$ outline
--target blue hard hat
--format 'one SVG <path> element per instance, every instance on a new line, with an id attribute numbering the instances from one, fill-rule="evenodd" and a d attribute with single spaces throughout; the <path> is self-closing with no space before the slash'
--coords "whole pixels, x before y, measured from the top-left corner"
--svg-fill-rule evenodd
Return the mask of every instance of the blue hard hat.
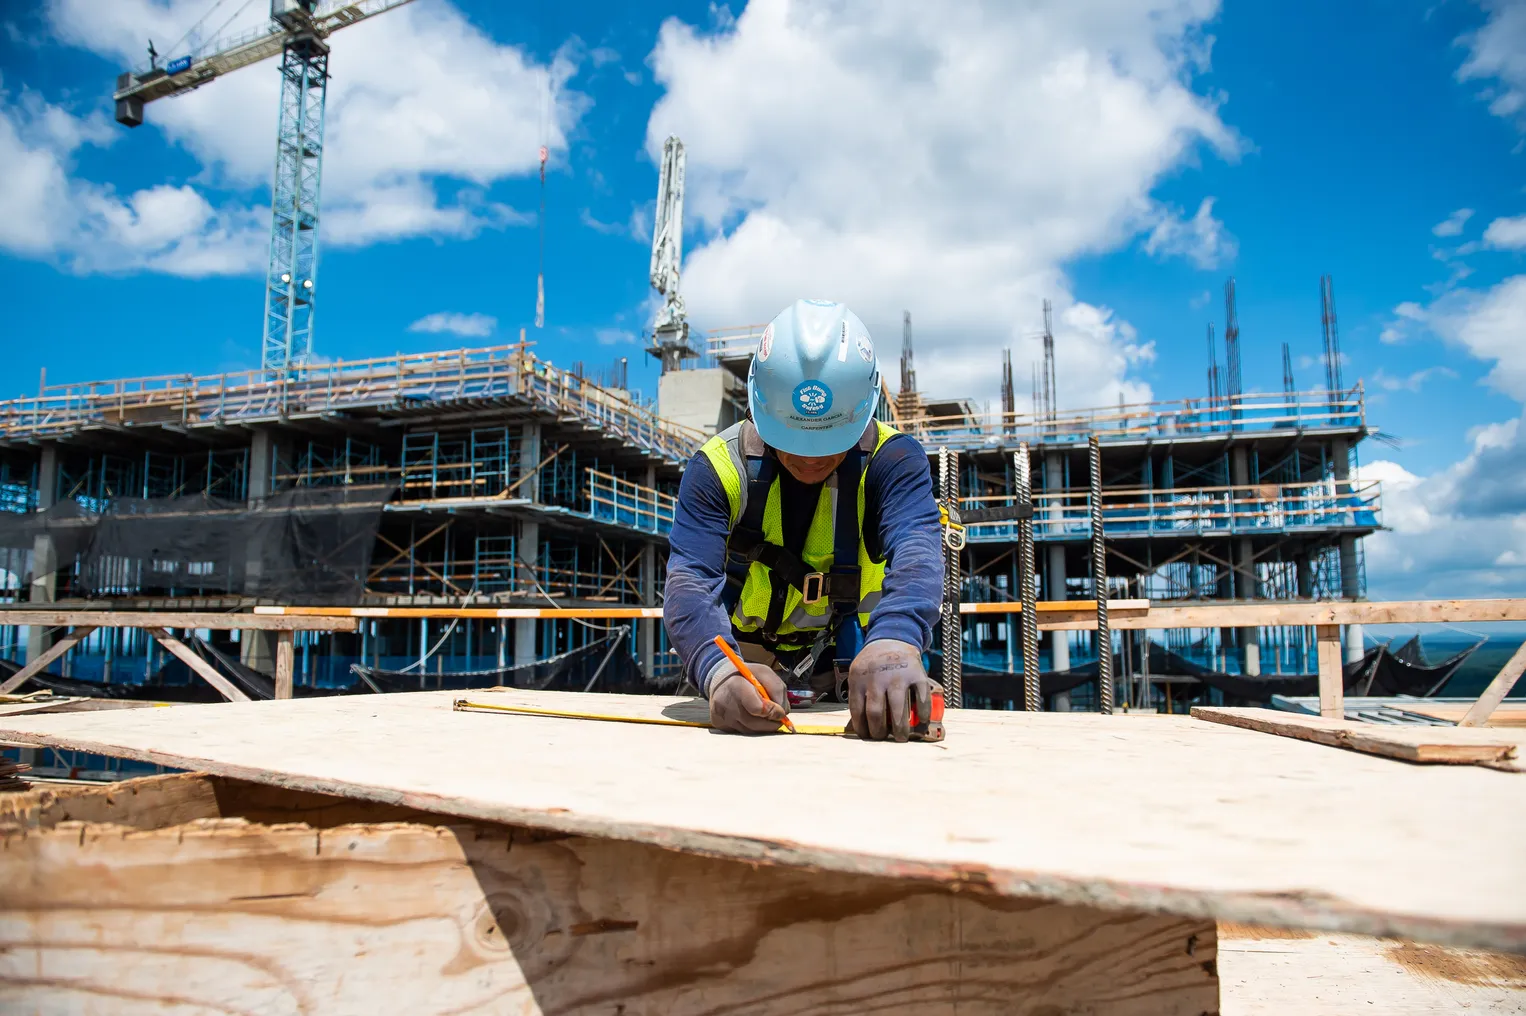
<path id="1" fill-rule="evenodd" d="M 880 390 L 880 371 L 872 339 L 862 321 L 843 304 L 825 300 L 799 300 L 778 314 L 765 328 L 748 373 L 748 400 L 752 420 L 764 442 L 777 450 L 803 456 L 827 456 L 845 452 L 860 439 L 872 417 Z"/>

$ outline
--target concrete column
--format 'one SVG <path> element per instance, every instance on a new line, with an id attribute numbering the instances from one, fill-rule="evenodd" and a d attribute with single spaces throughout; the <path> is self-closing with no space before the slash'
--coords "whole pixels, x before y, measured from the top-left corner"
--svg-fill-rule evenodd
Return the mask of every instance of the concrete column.
<path id="1" fill-rule="evenodd" d="M 275 445 L 272 433 L 266 430 L 255 430 L 251 439 L 248 472 L 247 506 L 252 509 L 261 507 L 273 488 Z M 276 632 L 245 630 L 241 635 L 239 644 L 241 663 L 268 676 L 275 673 Z M 251 545 L 245 566 L 246 590 L 257 589 L 262 567 L 258 548 Z"/>
<path id="2" fill-rule="evenodd" d="M 29 601 L 35 603 L 50 603 L 56 600 L 56 570 L 58 566 L 54 544 L 50 536 L 39 534 L 34 537 L 32 577 L 28 593 Z M 56 501 L 58 482 L 58 459 L 56 446 L 49 444 L 42 447 L 38 471 L 37 510 L 39 514 L 52 507 Z M 30 662 L 51 647 L 53 640 L 40 626 L 29 626 L 27 630 L 26 660 Z"/>
<path id="3" fill-rule="evenodd" d="M 522 483 L 515 494 L 527 498 L 533 502 L 539 502 L 541 498 L 541 488 L 539 472 L 536 468 L 542 459 L 541 440 L 541 428 L 539 423 L 527 423 L 522 426 L 520 455 L 523 470 L 528 472 L 533 471 L 533 475 Z"/>
<path id="4" fill-rule="evenodd" d="M 539 524 L 534 521 L 520 521 L 516 552 L 517 561 L 516 570 L 519 580 L 514 588 L 517 593 L 534 596 L 537 603 L 543 602 L 537 591 L 535 582 L 539 577 L 536 573 L 539 557 Z M 533 663 L 537 660 L 536 635 L 538 621 L 533 618 L 519 618 L 514 621 L 514 666 Z"/>
<path id="5" fill-rule="evenodd" d="M 1045 600 L 1066 600 L 1066 577 L 1065 550 L 1063 544 L 1051 543 L 1046 548 L 1047 558 L 1044 570 Z M 1044 459 L 1043 486 L 1045 493 L 1058 494 L 1064 491 L 1063 456 L 1057 452 L 1047 452 Z M 1062 671 L 1070 668 L 1069 637 L 1067 632 L 1053 631 L 1048 634 L 1050 645 L 1052 670 Z M 1057 529 L 1060 525 L 1063 515 L 1062 508 L 1052 505 L 1048 510 L 1048 517 Z M 1068 709 L 1069 695 L 1057 696 L 1057 708 Z M 1064 700 L 1063 706 L 1058 702 Z"/>
<path id="6" fill-rule="evenodd" d="M 1339 542 L 1339 554 L 1341 585 L 1341 594 L 1344 599 L 1356 599 L 1360 597 L 1360 579 L 1355 536 L 1343 535 Z M 1350 445 L 1345 439 L 1336 439 L 1332 445 L 1333 469 L 1337 499 L 1350 495 Z M 1363 630 L 1361 625 L 1349 625 L 1345 633 L 1345 658 L 1348 663 L 1359 661 L 1363 653 Z"/>
<path id="7" fill-rule="evenodd" d="M 643 546 L 639 572 L 639 584 L 642 606 L 657 607 L 656 592 L 657 548 L 655 542 L 648 542 Z M 654 672 L 656 645 L 656 619 L 641 619 L 637 626 L 640 667 L 649 680 Z M 644 481 L 647 488 L 655 488 L 656 479 L 654 466 L 648 465 Z"/>
<path id="8" fill-rule="evenodd" d="M 1312 599 L 1314 595 L 1314 572 L 1312 560 L 1307 553 L 1298 557 L 1295 562 L 1297 587 L 1297 594 L 1300 599 Z"/>

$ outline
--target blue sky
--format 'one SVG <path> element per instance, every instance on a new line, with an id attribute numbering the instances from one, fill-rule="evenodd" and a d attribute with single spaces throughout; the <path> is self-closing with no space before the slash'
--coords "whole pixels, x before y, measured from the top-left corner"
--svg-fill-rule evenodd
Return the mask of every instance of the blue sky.
<path id="1" fill-rule="evenodd" d="M 878 5 L 875 18 L 816 3 L 503 4 L 474 0 L 420 0 L 335 36 L 315 349 L 332 359 L 509 341 L 533 319 L 537 262 L 535 148 L 551 145 L 546 227 L 547 326 L 535 341 L 557 363 L 631 358 L 634 385 L 653 389 L 655 373 L 637 338 L 654 311 L 647 273 L 656 152 L 669 130 L 685 138 L 691 170 L 684 291 L 699 329 L 758 322 L 804 291 L 847 298 L 893 351 L 902 307 L 913 310 L 924 388 L 993 399 L 997 346 L 1031 361 L 1041 298 L 1056 301 L 1061 399 L 1071 406 L 1203 395 L 1206 323 L 1222 328 L 1222 282 L 1236 277 L 1247 388 L 1280 389 L 1282 341 L 1292 344 L 1299 387 L 1321 386 L 1317 278 L 1334 276 L 1347 380 L 1365 379 L 1371 422 L 1400 443 L 1363 447 L 1364 474 L 1383 481 L 1390 532 L 1369 543 L 1373 590 L 1462 595 L 1526 591 L 1526 485 L 1499 479 L 1526 462 L 1526 279 L 1526 126 L 1526 5 L 1516 0 L 1332 4 L 1107 0 L 951 6 L 939 17 L 912 3 Z M 0 274 L 9 304 L 3 396 L 33 392 L 43 366 L 50 381 L 247 368 L 257 362 L 276 73 L 273 63 L 245 69 L 196 92 L 149 106 L 146 126 L 129 131 L 109 119 L 113 77 L 151 34 L 163 51 L 213 0 L 56 0 L 0 16 L 0 160 L 22 168 L 0 184 Z M 417 331 L 431 320 L 465 332 Z"/>

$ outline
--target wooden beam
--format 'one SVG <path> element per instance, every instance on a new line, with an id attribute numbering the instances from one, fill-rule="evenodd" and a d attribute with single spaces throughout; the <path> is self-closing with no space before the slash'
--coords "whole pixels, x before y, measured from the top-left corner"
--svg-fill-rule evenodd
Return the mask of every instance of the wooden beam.
<path id="1" fill-rule="evenodd" d="M 49 626 L 89 625 L 93 627 L 162 628 L 229 630 L 306 630 L 354 632 L 358 624 L 350 614 L 274 613 L 244 613 L 134 611 L 50 609 L 0 609 L 0 625 Z"/>
<path id="2" fill-rule="evenodd" d="M 1472 599 L 1370 602 L 1356 601 L 1211 603 L 1198 606 L 1151 606 L 1147 616 L 1131 621 L 1121 619 L 1115 627 L 1189 628 L 1374 624 L 1394 623 L 1407 624 L 1458 622 L 1526 621 L 1526 598 L 1508 599 Z"/>
<path id="3" fill-rule="evenodd" d="M 1456 724 L 1461 727 L 1473 727 L 1485 724 L 1493 712 L 1513 688 L 1526 666 L 1526 642 L 1523 642 L 1460 721 Z"/>
<path id="4" fill-rule="evenodd" d="M 532 470 L 528 471 L 505 488 L 499 496 L 506 497 L 531 478 L 535 476 L 548 464 L 570 445 L 563 443 L 536 465 Z"/>
<path id="5" fill-rule="evenodd" d="M 274 696 L 278 699 L 291 699 L 293 694 L 294 648 L 294 633 L 290 631 L 283 631 L 276 634 L 275 681 Z"/>
<path id="6" fill-rule="evenodd" d="M 34 675 L 40 673 L 52 662 L 60 657 L 95 630 L 95 626 L 80 626 L 61 638 L 35 659 L 27 664 L 0 684 L 0 694 L 8 694 L 20 687 Z"/>
<path id="7" fill-rule="evenodd" d="M 1022 910 L 1040 901 L 1399 937 L 1452 945 L 1526 951 L 1526 872 L 1511 851 L 1469 851 L 1479 843 L 1521 843 L 1526 827 L 1516 775 L 1464 766 L 1407 767 L 1178 715 L 1128 719 L 1087 714 L 948 710 L 946 739 L 938 744 L 869 744 L 839 737 L 729 736 L 697 729 L 450 711 L 456 692 L 302 698 L 285 703 L 0 718 L 0 741 L 87 751 L 386 804 L 760 864 L 848 875 L 888 875 L 931 893 L 954 886 Z M 671 697 L 484 690 L 504 704 L 681 719 L 706 716 L 704 701 Z M 839 777 L 812 783 L 813 801 L 784 803 L 722 792 L 740 762 L 787 786 L 829 770 Z M 957 776 L 973 772 L 1045 772 L 1044 780 L 966 780 Z M 844 706 L 795 711 L 797 722 L 843 722 Z M 876 827 L 873 819 L 888 812 L 936 818 Z M 438 765 L 441 743 L 472 765 Z M 1396 845 L 1391 851 L 1331 847 L 1379 841 Z M 1487 741 L 1494 732 L 1450 730 L 1451 735 Z"/>
<path id="8" fill-rule="evenodd" d="M 144 629 L 171 653 L 187 665 L 192 671 L 205 680 L 225 698 L 231 701 L 248 702 L 250 698 L 220 674 L 198 655 L 161 627 L 149 627 Z"/>
<path id="9" fill-rule="evenodd" d="M 1198 719 L 1416 763 L 1476 765 L 1516 771 L 1519 745 L 1489 732 L 1465 730 L 1455 727 L 1414 724 L 1372 724 L 1355 721 L 1335 720 L 1273 709 L 1193 707 L 1190 715 Z"/>
<path id="10" fill-rule="evenodd" d="M 1341 654 L 1340 629 L 1338 625 L 1322 625 L 1316 626 L 1319 699 L 1321 717 L 1338 720 L 1344 719 L 1344 675 Z"/>
<path id="11" fill-rule="evenodd" d="M 894 878 L 843 875 L 697 856 L 615 839 L 558 836 L 514 826 L 378 819 L 318 830 L 311 823 L 261 824 L 225 807 L 225 786 L 215 784 L 180 804 L 186 824 L 147 828 L 122 806 L 75 804 L 82 813 L 105 812 L 108 822 L 10 828 L 0 858 L 0 976 L 11 1011 L 67 1011 L 82 998 L 141 1011 L 475 1012 L 757 1014 L 914 1011 L 922 1016 L 1008 1012 L 1188 1016 L 1220 1011 L 1215 924 L 1211 919 L 993 897 Z M 301 799 L 291 810 L 303 821 L 313 806 Z"/>
<path id="12" fill-rule="evenodd" d="M 1411 624 L 1526 620 L 1526 598 L 1506 599 L 1370 602 L 1354 601 L 1212 602 L 1188 606 L 1157 606 L 1144 599 L 1115 599 L 1109 601 L 1110 626 L 1116 629 L 1153 629 L 1372 624 L 1394 623 Z M 662 618 L 662 608 L 620 607 L 517 608 L 397 607 L 308 607 L 256 606 L 254 616 L 351 619 L 369 617 L 418 618 Z M 1042 601 L 1037 604 L 1040 630 L 1088 630 L 1096 627 L 1093 601 Z M 961 603 L 961 614 L 1010 614 L 1022 611 L 1019 601 Z M 322 629 L 321 625 L 293 625 L 297 630 Z"/>

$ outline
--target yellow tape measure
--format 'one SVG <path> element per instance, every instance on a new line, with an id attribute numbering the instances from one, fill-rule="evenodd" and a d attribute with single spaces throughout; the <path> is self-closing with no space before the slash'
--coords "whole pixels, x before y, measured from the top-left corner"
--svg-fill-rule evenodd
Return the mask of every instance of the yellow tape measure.
<path id="1" fill-rule="evenodd" d="M 453 711 L 478 711 L 581 720 L 591 720 L 710 729 L 713 725 L 706 722 L 609 714 L 587 713 L 477 702 L 464 699 L 458 699 L 453 702 Z M 844 728 L 833 726 L 806 726 L 796 725 L 796 733 L 833 736 L 844 736 Z"/>

